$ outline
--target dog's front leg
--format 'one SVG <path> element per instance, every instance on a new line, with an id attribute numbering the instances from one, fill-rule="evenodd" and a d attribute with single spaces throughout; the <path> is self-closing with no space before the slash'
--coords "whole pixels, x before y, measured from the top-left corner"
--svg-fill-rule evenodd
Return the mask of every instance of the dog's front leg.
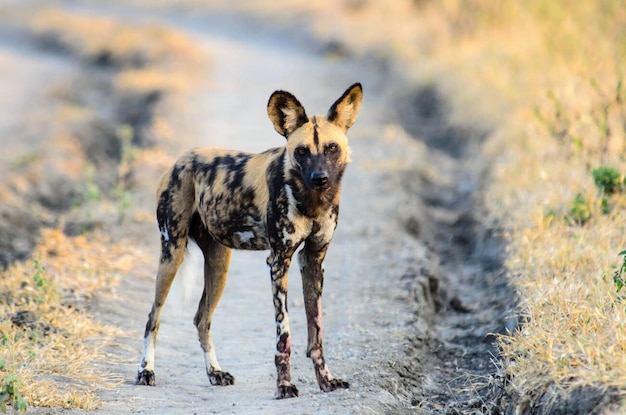
<path id="1" fill-rule="evenodd" d="M 290 265 L 292 251 L 287 255 L 273 251 L 268 259 L 271 274 L 273 299 L 275 314 L 277 342 L 275 358 L 275 362 L 277 373 L 277 384 L 276 399 L 282 399 L 298 396 L 298 391 L 295 385 L 291 384 L 290 364 L 291 344 L 287 300 L 288 276 L 288 270 Z"/>
<path id="2" fill-rule="evenodd" d="M 324 275 L 323 262 L 328 244 L 316 249 L 315 245 L 307 242 L 298 255 L 299 262 L 303 283 L 303 289 L 305 308 L 307 318 L 308 338 L 307 356 L 312 359 L 319 387 L 322 391 L 327 392 L 342 388 L 349 388 L 349 383 L 333 377 L 325 361 L 322 342 L 322 294 Z"/>

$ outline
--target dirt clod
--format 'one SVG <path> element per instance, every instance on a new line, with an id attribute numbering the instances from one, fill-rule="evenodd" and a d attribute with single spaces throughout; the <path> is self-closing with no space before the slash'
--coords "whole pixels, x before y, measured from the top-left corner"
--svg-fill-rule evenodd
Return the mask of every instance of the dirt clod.
<path id="1" fill-rule="evenodd" d="M 33 335 L 33 333 L 44 336 L 58 332 L 58 328 L 41 320 L 38 314 L 30 310 L 22 310 L 10 315 L 9 317 L 12 324 L 27 331 Z"/>

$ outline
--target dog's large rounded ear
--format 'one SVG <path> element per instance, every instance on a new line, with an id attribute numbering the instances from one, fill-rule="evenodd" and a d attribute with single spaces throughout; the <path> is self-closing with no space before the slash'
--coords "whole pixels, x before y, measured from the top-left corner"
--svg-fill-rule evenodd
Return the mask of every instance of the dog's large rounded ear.
<path id="1" fill-rule="evenodd" d="M 267 108 L 268 115 L 273 124 L 276 131 L 280 134 L 287 137 L 294 131 L 304 124 L 308 122 L 308 118 L 304 109 L 300 102 L 291 93 L 284 91 L 275 91 L 270 97 Z"/>
<path id="2" fill-rule="evenodd" d="M 347 89 L 344 93 L 331 107 L 328 112 L 327 117 L 328 120 L 344 130 L 345 133 L 354 123 L 359 112 L 363 94 L 361 83 L 355 83 Z"/>

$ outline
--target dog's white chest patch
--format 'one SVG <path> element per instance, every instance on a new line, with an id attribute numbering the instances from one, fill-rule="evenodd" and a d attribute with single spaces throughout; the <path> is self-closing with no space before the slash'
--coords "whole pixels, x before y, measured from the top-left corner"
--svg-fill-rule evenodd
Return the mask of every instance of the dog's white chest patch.
<path id="1" fill-rule="evenodd" d="M 247 244 L 251 242 L 255 237 L 255 233 L 250 230 L 246 230 L 248 231 L 235 232 L 235 236 L 239 239 L 239 242 L 243 244 Z"/>

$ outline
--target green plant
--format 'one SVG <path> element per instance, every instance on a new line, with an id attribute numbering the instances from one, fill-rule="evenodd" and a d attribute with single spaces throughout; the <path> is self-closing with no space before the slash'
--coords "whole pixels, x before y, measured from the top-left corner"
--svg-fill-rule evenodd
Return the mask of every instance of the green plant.
<path id="1" fill-rule="evenodd" d="M 622 264 L 614 271 L 613 278 L 613 282 L 616 288 L 616 292 L 619 293 L 624 286 L 626 286 L 625 273 L 626 275 L 626 250 L 622 250 L 618 255 L 623 257 L 622 260 Z"/>
<path id="2" fill-rule="evenodd" d="M 591 208 L 589 203 L 582 193 L 578 193 L 575 197 L 571 204 L 566 220 L 572 225 L 584 225 L 592 217 Z"/>
<path id="3" fill-rule="evenodd" d="M 552 106 L 552 112 L 546 115 L 538 106 L 534 106 L 534 114 L 538 121 L 544 125 L 548 130 L 551 136 L 552 136 L 561 142 L 565 142 L 569 136 L 569 121 L 564 116 L 564 106 L 552 90 L 549 90 L 546 95 Z"/>
<path id="4" fill-rule="evenodd" d="M 592 176 L 595 184 L 598 189 L 602 192 L 607 195 L 611 195 L 617 193 L 621 188 L 621 177 L 620 173 L 616 169 L 611 167 L 602 166 L 592 170 Z"/>
<path id="5" fill-rule="evenodd" d="M 85 172 L 85 183 L 84 196 L 86 200 L 92 202 L 101 200 L 102 197 L 100 189 L 95 180 L 96 171 L 95 167 L 90 165 L 87 168 Z"/>
<path id="6" fill-rule="evenodd" d="M 42 289 L 46 289 L 48 286 L 48 282 L 46 278 L 45 280 L 45 275 L 46 269 L 40 259 L 34 257 L 33 263 L 35 270 L 33 277 L 34 282 L 36 287 Z"/>
<path id="7" fill-rule="evenodd" d="M 604 196 L 601 200 L 600 206 L 600 210 L 603 215 L 607 215 L 610 213 L 611 209 L 608 199 L 605 197 Z"/>
<path id="8" fill-rule="evenodd" d="M 20 393 L 20 389 L 23 385 L 23 384 L 20 378 L 11 374 L 4 375 L 2 386 L 0 389 L 0 411 L 7 414 L 7 404 L 11 405 L 14 413 L 16 411 L 22 413 L 27 410 L 27 401 Z"/>
<path id="9" fill-rule="evenodd" d="M 50 288 L 50 282 L 45 277 L 46 269 L 41 260 L 37 258 L 33 258 L 32 261 L 34 269 L 33 280 L 35 288 L 37 293 L 36 300 L 37 304 L 40 306 L 46 302 L 45 296 Z"/>
<path id="10" fill-rule="evenodd" d="M 135 136 L 134 130 L 132 126 L 128 124 L 124 124 L 117 127 L 116 134 L 117 138 L 120 140 L 121 146 L 121 163 L 130 163 L 134 158 L 136 153 L 136 149 L 133 144 L 134 134 Z"/>
<path id="11" fill-rule="evenodd" d="M 12 406 L 12 413 L 18 412 L 22 413 L 27 410 L 27 403 L 26 398 L 22 396 L 20 391 L 23 386 L 23 382 L 15 372 L 14 366 L 12 367 L 10 373 L 6 373 L 2 378 L 2 383 L 0 386 L 0 411 L 3 413 L 7 413 L 7 405 Z M 14 340 L 6 334 L 0 337 L 0 345 L 8 348 L 10 355 L 10 359 L 13 360 L 14 353 L 13 346 Z M 8 365 L 4 360 L 0 360 L 0 371 L 4 372 Z"/>

